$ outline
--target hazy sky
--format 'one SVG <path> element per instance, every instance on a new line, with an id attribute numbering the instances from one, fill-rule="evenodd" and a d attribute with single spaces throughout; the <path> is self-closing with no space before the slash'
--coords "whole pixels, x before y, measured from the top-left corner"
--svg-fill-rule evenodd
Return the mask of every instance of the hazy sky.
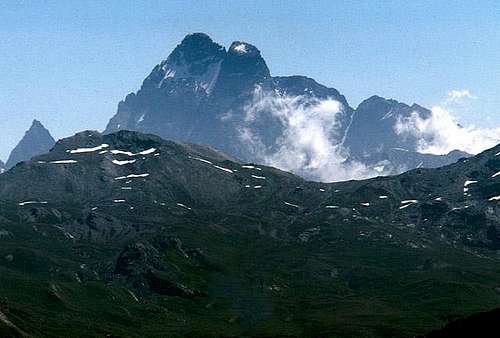
<path id="1" fill-rule="evenodd" d="M 274 75 L 307 75 L 342 92 L 353 107 L 373 94 L 430 107 L 443 104 L 456 94 L 464 100 L 452 107 L 463 124 L 473 123 L 483 126 L 500 125 L 500 115 L 497 108 L 500 104 L 500 1 L 494 1 L 334 1 L 41 1 L 0 1 L 0 158 L 5 160 L 9 152 L 22 136 L 34 117 L 41 120 L 57 139 L 84 129 L 103 129 L 109 119 L 115 112 L 117 104 L 129 92 L 136 91 L 147 74 L 190 32 L 206 32 L 216 41 L 227 46 L 236 39 L 250 42 L 260 49 Z"/>

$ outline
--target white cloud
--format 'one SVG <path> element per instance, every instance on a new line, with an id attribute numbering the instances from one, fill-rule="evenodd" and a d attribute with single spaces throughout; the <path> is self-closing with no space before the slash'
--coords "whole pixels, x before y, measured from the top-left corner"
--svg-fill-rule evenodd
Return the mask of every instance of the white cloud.
<path id="1" fill-rule="evenodd" d="M 464 89 L 460 90 L 452 90 L 447 93 L 447 97 L 445 101 L 445 104 L 458 104 L 463 102 L 464 100 L 469 99 L 477 99 L 477 96 L 473 95 L 468 89 Z"/>
<path id="2" fill-rule="evenodd" d="M 500 143 L 500 128 L 478 128 L 474 126 L 470 126 L 464 127 L 459 124 L 456 117 L 448 110 L 442 107 L 436 106 L 433 107 L 431 116 L 427 119 L 421 118 L 419 114 L 415 112 L 408 118 L 403 120 L 399 119 L 395 126 L 396 132 L 401 135 L 412 135 L 419 139 L 419 147 L 418 151 L 425 153 L 440 154 L 446 154 L 451 151 L 457 149 L 473 154 L 476 154 Z M 456 96 L 467 95 L 459 92 Z"/>
<path id="3" fill-rule="evenodd" d="M 404 172 L 405 168 L 392 168 L 390 163 L 381 163 L 370 168 L 358 162 L 347 162 L 348 156 L 341 144 L 342 136 L 339 132 L 342 113 L 342 105 L 334 99 L 321 100 L 305 96 L 289 96 L 274 92 L 266 92 L 259 87 L 255 90 L 253 99 L 245 108 L 245 116 L 239 127 L 239 136 L 254 158 L 261 162 L 311 179 L 330 182 L 354 179 L 361 179 L 388 174 L 395 170 Z M 446 154 L 453 150 L 459 149 L 474 154 L 494 146 L 500 142 L 500 128 L 478 128 L 474 126 L 462 127 L 450 109 L 437 106 L 431 109 L 431 115 L 427 118 L 423 118 L 416 111 L 407 118 L 399 119 L 394 127 L 395 131 L 402 137 L 411 136 L 418 140 L 418 151 L 423 153 Z M 448 97 L 457 99 L 476 98 L 467 90 L 451 91 Z"/>
<path id="4" fill-rule="evenodd" d="M 341 135 L 336 135 L 343 106 L 337 101 L 332 99 L 320 100 L 304 96 L 284 96 L 277 93 L 264 92 L 261 88 L 256 88 L 254 99 L 246 108 L 245 122 L 240 129 L 240 138 L 250 147 L 254 156 L 260 159 L 266 164 L 310 178 L 323 181 L 336 181 L 352 179 L 358 179 L 380 175 L 380 173 L 368 169 L 360 163 L 344 163 L 347 157 L 339 143 Z M 278 121 L 281 127 L 280 136 L 274 140 L 272 145 L 266 145 L 261 134 L 262 124 L 269 120 Z M 255 132 L 259 127 L 259 133 Z"/>

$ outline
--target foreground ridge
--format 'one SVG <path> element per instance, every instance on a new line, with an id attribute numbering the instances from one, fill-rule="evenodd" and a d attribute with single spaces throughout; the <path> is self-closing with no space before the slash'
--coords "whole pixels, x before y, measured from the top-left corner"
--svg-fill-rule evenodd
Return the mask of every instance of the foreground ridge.
<path id="1" fill-rule="evenodd" d="M 416 169 L 397 176 L 328 184 L 312 182 L 274 168 L 239 161 L 213 148 L 187 143 L 166 141 L 157 136 L 125 131 L 103 135 L 92 130 L 58 141 L 50 152 L 22 163 L 0 176 L 0 265 L 5 303 L 0 311 L 0 332 L 7 334 L 20 329 L 26 334 L 55 336 L 108 334 L 132 336 L 154 336 L 165 332 L 173 336 L 235 335 L 240 336 L 331 336 L 340 335 L 405 337 L 429 332 L 444 325 L 448 319 L 499 307 L 497 262 L 500 237 L 497 233 L 500 160 L 500 147 L 439 169 Z M 36 326 L 26 318 L 38 318 Z"/>

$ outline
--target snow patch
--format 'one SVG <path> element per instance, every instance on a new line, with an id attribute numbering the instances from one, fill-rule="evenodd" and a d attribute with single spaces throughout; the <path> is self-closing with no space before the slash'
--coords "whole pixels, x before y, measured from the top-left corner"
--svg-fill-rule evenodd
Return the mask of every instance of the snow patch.
<path id="1" fill-rule="evenodd" d="M 134 160 L 126 160 L 122 161 L 118 160 L 112 160 L 112 163 L 117 165 L 122 166 L 127 164 L 131 164 L 136 162 L 135 158 Z"/>
<path id="2" fill-rule="evenodd" d="M 248 52 L 246 44 L 242 43 L 239 44 L 234 47 L 234 50 L 240 54 L 246 54 Z"/>
<path id="3" fill-rule="evenodd" d="M 131 157 L 138 156 L 142 156 L 150 154 L 155 152 L 156 150 L 156 148 L 151 148 L 137 153 L 133 153 L 128 151 L 116 150 L 111 150 L 110 152 L 113 154 L 117 154 L 126 155 Z"/>
<path id="4" fill-rule="evenodd" d="M 46 204 L 49 202 L 45 201 L 24 201 L 26 202 L 21 202 L 17 204 L 20 206 L 21 206 L 33 204 Z"/>
<path id="5" fill-rule="evenodd" d="M 215 165 L 212 166 L 220 170 L 233 174 L 234 172 L 231 170 L 227 168 L 222 167 Z"/>
<path id="6" fill-rule="evenodd" d="M 418 200 L 405 200 L 401 201 L 401 204 L 404 204 L 398 209 L 404 209 L 408 207 L 417 203 L 418 203 Z"/>
<path id="7" fill-rule="evenodd" d="M 48 163 L 55 164 L 72 164 L 79 163 L 75 160 L 58 160 L 56 161 L 52 161 Z"/>
<path id="8" fill-rule="evenodd" d="M 284 204 L 295 208 L 299 208 L 299 206 L 295 204 L 294 204 L 284 201 Z"/>
<path id="9" fill-rule="evenodd" d="M 213 165 L 214 164 L 210 161 L 206 160 L 202 158 L 189 156 L 189 158 L 195 160 L 205 163 Z"/>
<path id="10" fill-rule="evenodd" d="M 115 180 L 121 180 L 131 178 L 142 178 L 147 177 L 151 174 L 147 173 L 143 173 L 145 174 L 131 174 L 126 176 L 116 177 Z"/>
<path id="11" fill-rule="evenodd" d="M 191 210 L 193 209 L 181 203 L 176 203 L 176 205 L 178 205 L 180 207 L 190 210 Z"/>
<path id="12" fill-rule="evenodd" d="M 109 145 L 107 144 L 102 144 L 100 145 L 95 147 L 89 148 L 80 148 L 72 150 L 66 151 L 72 154 L 85 153 L 100 151 L 104 149 L 109 147 Z"/>
<path id="13" fill-rule="evenodd" d="M 469 188 L 468 187 L 469 185 L 478 183 L 478 181 L 465 181 L 464 186 L 464 190 L 463 188 L 464 194 L 468 192 Z"/>

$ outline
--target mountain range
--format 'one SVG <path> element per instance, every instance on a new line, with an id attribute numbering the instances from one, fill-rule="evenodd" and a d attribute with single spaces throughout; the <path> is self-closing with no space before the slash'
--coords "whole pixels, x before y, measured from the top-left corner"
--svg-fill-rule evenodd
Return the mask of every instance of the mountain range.
<path id="1" fill-rule="evenodd" d="M 417 135 L 403 134 L 397 129 L 398 124 L 416 116 L 425 119 L 431 117 L 432 111 L 416 104 L 410 106 L 391 99 L 374 96 L 364 101 L 355 109 L 350 106 L 346 99 L 338 90 L 324 86 L 305 76 L 272 76 L 259 50 L 248 42 L 234 41 L 227 50 L 202 32 L 186 36 L 165 61 L 160 62 L 145 79 L 139 91 L 128 95 L 118 106 L 118 111 L 105 128 L 105 134 L 121 130 L 131 130 L 159 135 L 164 138 L 212 146 L 244 161 L 252 161 L 275 166 L 309 179 L 331 181 L 396 174 L 418 167 L 434 168 L 455 162 L 470 155 L 457 149 L 443 156 L 419 152 L 422 139 Z M 9 169 L 17 163 L 48 151 L 56 143 L 49 132 L 36 120 L 23 138 L 12 152 L 4 168 Z"/>
<path id="2" fill-rule="evenodd" d="M 436 167 L 451 163 L 469 154 L 456 151 L 444 156 L 419 153 L 419 138 L 414 135 L 401 135 L 395 127 L 398 122 L 407 120 L 413 113 L 424 119 L 430 117 L 431 111 L 416 104 L 409 106 L 403 103 L 374 96 L 364 101 L 355 109 L 350 106 L 345 98 L 338 90 L 321 85 L 311 78 L 300 76 L 272 76 L 259 50 L 248 42 L 234 41 L 227 50 L 204 33 L 194 33 L 187 36 L 164 61 L 158 64 L 146 78 L 139 91 L 128 95 L 118 106 L 118 111 L 108 124 L 105 133 L 121 130 L 131 130 L 155 134 L 165 138 L 210 145 L 245 161 L 253 161 L 271 164 L 312 179 L 328 180 L 330 175 L 319 175 L 315 169 L 329 166 L 333 161 L 340 164 L 359 163 L 367 167 L 361 176 L 373 176 L 399 173 L 417 167 Z M 331 154 L 326 157 L 323 153 L 325 148 Z"/>
<path id="3" fill-rule="evenodd" d="M 426 334 L 454 319 L 500 307 L 498 256 L 499 248 L 500 146 L 438 169 L 418 168 L 397 176 L 327 184 L 310 181 L 272 167 L 245 162 L 206 146 L 164 140 L 157 136 L 127 131 L 104 134 L 87 130 L 57 142 L 50 152 L 21 163 L 0 176 L 0 260 L 2 295 L 0 310 L 0 331 L 3 335 L 96 336 L 157 336 L 160 332 L 173 336 L 315 336 L 407 337 Z"/>

